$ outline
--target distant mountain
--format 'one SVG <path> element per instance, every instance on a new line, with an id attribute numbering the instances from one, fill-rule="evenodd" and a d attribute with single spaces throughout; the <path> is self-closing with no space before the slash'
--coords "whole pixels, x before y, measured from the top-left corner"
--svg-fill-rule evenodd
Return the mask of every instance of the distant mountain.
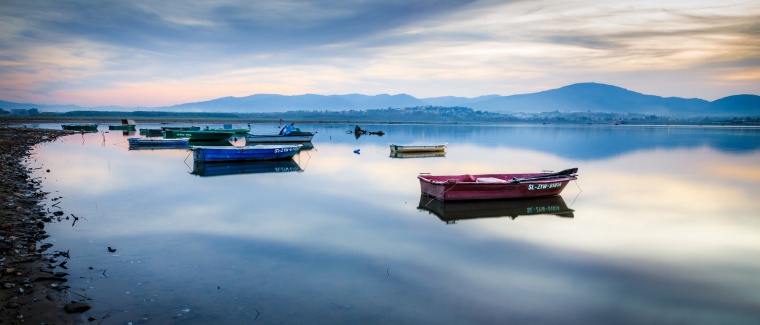
<path id="1" fill-rule="evenodd" d="M 393 95 L 384 94 L 371 96 L 357 94 L 341 95 L 331 95 L 327 96 L 310 94 L 290 96 L 271 94 L 260 94 L 243 97 L 226 97 L 204 102 L 190 103 L 156 108 L 156 110 L 179 111 L 209 111 L 232 112 L 281 112 L 295 110 L 329 110 L 333 111 L 344 110 L 357 110 L 376 109 L 392 107 L 409 107 L 429 105 L 425 102 L 405 94 Z"/>
<path id="2" fill-rule="evenodd" d="M 47 104 L 17 103 L 0 100 L 0 108 L 10 111 L 11 110 L 21 109 L 26 110 L 35 108 L 41 111 L 56 112 L 79 111 L 97 110 L 100 111 L 133 111 L 136 109 L 117 106 L 112 106 L 85 107 L 69 104 L 59 104 L 51 105 Z"/>
<path id="3" fill-rule="evenodd" d="M 406 94 L 391 95 L 385 94 L 371 96 L 358 94 L 336 95 L 322 95 L 310 94 L 289 96 L 274 94 L 259 94 L 243 97 L 225 97 L 201 102 L 187 103 L 170 106 L 137 109 L 114 106 L 91 107 L 87 108 L 71 105 L 43 105 L 0 101 L 0 107 L 5 110 L 37 108 L 41 111 L 63 112 L 77 110 L 125 111 L 146 110 L 197 112 L 281 112 L 303 110 L 335 111 L 414 107 L 421 106 L 466 107 L 476 110 L 501 113 L 578 112 L 632 113 L 666 116 L 760 116 L 760 95 L 741 95 L 729 96 L 712 102 L 697 98 L 662 97 L 643 94 L 615 86 L 597 83 L 578 83 L 563 87 L 534 93 L 505 96 L 489 95 L 471 98 L 450 96 L 419 99 Z"/>
<path id="4" fill-rule="evenodd" d="M 738 114 L 744 114 L 755 115 L 760 114 L 760 96 L 754 95 L 739 95 L 726 97 L 712 102 L 700 99 L 690 99 L 675 97 L 662 97 L 634 92 L 617 86 L 595 83 L 578 83 L 559 88 L 535 93 L 506 96 L 491 95 L 473 98 L 455 97 L 443 97 L 424 99 L 432 104 L 452 104 L 469 107 L 476 110 L 505 113 L 525 112 L 530 113 L 536 113 L 553 111 L 568 112 L 580 112 L 584 111 L 618 113 L 632 113 L 649 114 L 669 116 L 690 115 L 730 116 Z"/>
<path id="5" fill-rule="evenodd" d="M 739 114 L 756 115 L 760 112 L 760 96 L 743 94 L 745 95 L 737 95 L 725 97 L 712 102 L 711 105 L 711 109 L 714 114 L 725 115 L 735 115 Z"/>
<path id="6" fill-rule="evenodd" d="M 687 99 L 674 97 L 666 98 L 650 95 L 646 95 L 615 86 L 596 83 L 579 83 L 560 88 L 536 93 L 494 97 L 484 101 L 480 101 L 472 104 L 471 108 L 478 110 L 507 113 L 512 112 L 531 112 L 535 113 L 551 111 L 572 112 L 586 111 L 620 113 L 632 112 L 646 114 L 670 115 L 697 114 L 710 114 L 710 102 L 702 99 Z"/>

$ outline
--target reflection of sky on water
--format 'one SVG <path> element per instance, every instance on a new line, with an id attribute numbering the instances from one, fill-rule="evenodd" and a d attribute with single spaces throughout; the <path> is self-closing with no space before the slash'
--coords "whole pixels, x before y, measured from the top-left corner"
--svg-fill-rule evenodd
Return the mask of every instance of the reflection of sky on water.
<path id="1" fill-rule="evenodd" d="M 117 143 L 126 139 L 119 134 L 93 134 L 71 136 L 40 147 L 35 157 L 45 172 L 45 189 L 63 197 L 59 207 L 82 218 L 72 228 L 70 221 L 48 227 L 57 250 L 72 250 L 70 285 L 96 298 L 93 314 L 116 310 L 111 321 L 136 321 L 145 315 L 157 322 L 250 322 L 260 311 L 259 322 L 358 323 L 478 323 L 531 322 L 548 323 L 658 323 L 664 320 L 687 323 L 755 323 L 760 317 L 760 261 L 760 223 L 755 195 L 760 192 L 760 150 L 735 153 L 731 139 L 744 143 L 744 134 L 722 133 L 725 149 L 699 144 L 626 148 L 640 136 L 645 143 L 649 132 L 632 132 L 615 155 L 595 155 L 569 159 L 555 151 L 477 141 L 484 138 L 511 139 L 518 133 L 526 142 L 543 143 L 576 136 L 577 128 L 499 128 L 455 126 L 362 126 L 387 132 L 384 137 L 345 134 L 353 125 L 332 127 L 316 126 L 315 148 L 295 158 L 304 172 L 247 174 L 218 177 L 191 176 L 192 159 L 186 150 L 130 151 Z M 473 219 L 447 226 L 435 216 L 417 209 L 419 193 L 418 172 L 445 174 L 558 169 L 580 167 L 580 179 L 563 191 L 563 199 L 576 212 L 573 220 L 547 215 L 507 218 Z M 421 133 L 427 142 L 449 142 L 446 158 L 389 159 L 388 144 L 408 141 Z M 616 138 L 620 129 L 608 128 L 606 133 L 597 130 L 589 137 Z M 117 254 L 106 253 L 106 246 L 118 247 Z M 589 142 L 575 142 L 572 146 L 585 149 Z M 178 310 L 191 308 L 188 314 L 177 317 Z"/>

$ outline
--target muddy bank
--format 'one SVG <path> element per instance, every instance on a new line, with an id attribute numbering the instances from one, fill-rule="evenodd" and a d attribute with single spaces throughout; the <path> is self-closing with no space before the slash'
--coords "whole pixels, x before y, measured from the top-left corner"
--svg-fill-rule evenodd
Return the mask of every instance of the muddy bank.
<path id="1" fill-rule="evenodd" d="M 35 144 L 51 140 L 73 133 L 68 131 L 31 128 L 0 126 L 0 271 L 0 324 L 76 324 L 78 313 L 67 313 L 66 307 L 72 308 L 65 289 L 66 275 L 60 265 L 67 260 L 66 252 L 60 252 L 46 242 L 45 224 L 55 219 L 63 211 L 49 211 L 40 204 L 47 194 L 41 191 L 39 181 L 31 178 L 25 162 L 29 157 L 30 151 Z"/>

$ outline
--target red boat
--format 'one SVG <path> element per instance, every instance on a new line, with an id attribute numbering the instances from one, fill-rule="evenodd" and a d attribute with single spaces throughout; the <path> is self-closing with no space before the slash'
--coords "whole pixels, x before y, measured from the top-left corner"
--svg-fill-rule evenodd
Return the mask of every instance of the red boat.
<path id="1" fill-rule="evenodd" d="M 423 173 L 418 176 L 422 193 L 442 201 L 453 200 L 477 200 L 500 199 L 538 197 L 555 195 L 560 194 L 569 182 L 577 179 L 577 167 L 554 173 L 493 174 L 441 176 L 435 176 Z"/>

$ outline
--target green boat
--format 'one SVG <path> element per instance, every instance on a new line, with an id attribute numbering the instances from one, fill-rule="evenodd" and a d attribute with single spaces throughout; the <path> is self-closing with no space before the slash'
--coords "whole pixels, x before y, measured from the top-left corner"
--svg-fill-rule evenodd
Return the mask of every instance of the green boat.
<path id="1" fill-rule="evenodd" d="M 115 130 L 132 131 L 136 131 L 136 124 L 134 120 L 122 119 L 122 124 L 118 125 L 109 125 L 108 128 L 110 130 Z"/>
<path id="2" fill-rule="evenodd" d="M 180 126 L 178 127 L 161 127 L 161 130 L 165 131 L 169 131 L 188 130 L 200 130 L 200 127 L 198 126 Z"/>
<path id="3" fill-rule="evenodd" d="M 217 128 L 213 128 L 205 127 L 204 131 L 213 131 L 228 132 L 232 132 L 237 135 L 244 135 L 249 133 L 250 131 L 250 124 L 248 128 L 232 128 L 232 124 L 225 124 L 221 129 Z"/>
<path id="4" fill-rule="evenodd" d="M 219 141 L 223 140 L 228 139 L 234 135 L 234 132 L 226 131 L 198 130 L 168 130 L 163 132 L 165 138 L 169 139 L 182 138 L 187 138 L 191 141 Z"/>
<path id="5" fill-rule="evenodd" d="M 136 131 L 136 126 L 134 125 L 109 125 L 108 128 L 110 130 L 115 130 L 132 131 Z"/>
<path id="6" fill-rule="evenodd" d="M 62 126 L 63 130 L 83 131 L 84 132 L 97 132 L 98 125 L 96 124 L 64 124 L 60 126 Z"/>
<path id="7" fill-rule="evenodd" d="M 163 131 L 165 130 L 159 129 L 140 128 L 142 129 L 139 129 L 139 133 L 140 135 L 144 135 L 148 137 L 163 137 Z"/>

